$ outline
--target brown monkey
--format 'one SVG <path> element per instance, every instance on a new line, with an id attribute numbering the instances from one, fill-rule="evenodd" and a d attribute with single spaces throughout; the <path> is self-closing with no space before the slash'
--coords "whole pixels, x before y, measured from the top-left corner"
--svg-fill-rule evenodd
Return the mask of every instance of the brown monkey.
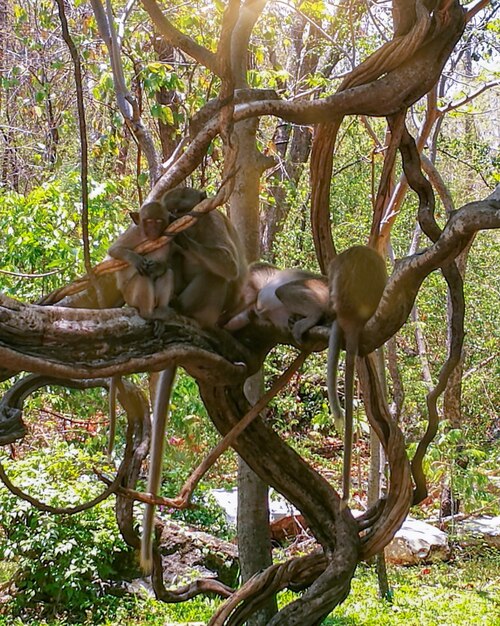
<path id="1" fill-rule="evenodd" d="M 203 327 L 214 327 L 226 312 L 234 309 L 239 301 L 241 289 L 247 273 L 247 265 L 242 245 L 236 232 L 228 218 L 216 209 L 202 216 L 188 229 L 177 235 L 168 261 L 174 273 L 175 296 L 170 305 L 177 311 L 194 319 Z M 160 374 L 154 399 L 152 435 L 147 491 L 154 496 L 158 494 L 161 484 L 166 419 L 172 386 L 175 375 L 175 367 L 169 367 Z M 152 568 L 152 537 L 154 522 L 154 505 L 146 504 L 143 518 L 141 546 L 141 565 L 146 574 Z M 171 211 L 175 217 L 183 214 L 192 207 L 175 208 Z"/>
<path id="2" fill-rule="evenodd" d="M 222 317 L 235 308 L 241 297 L 241 290 L 246 278 L 248 268 L 243 247 L 238 235 L 229 219 L 221 211 L 213 210 L 200 218 L 188 229 L 182 232 L 176 237 L 173 258 L 174 273 L 176 280 L 176 296 L 172 304 L 176 311 L 194 319 L 203 327 L 214 327 Z"/>
<path id="3" fill-rule="evenodd" d="M 179 187 L 166 192 L 163 196 L 160 201 L 162 205 L 169 213 L 172 219 L 179 217 L 187 213 L 203 200 L 207 198 L 207 194 L 204 190 L 200 190 L 190 187 Z"/>
<path id="4" fill-rule="evenodd" d="M 339 425 L 344 420 L 337 393 L 337 372 L 340 348 L 343 339 L 346 352 L 345 379 L 345 421 L 343 475 L 343 499 L 346 503 L 349 499 L 353 430 L 353 389 L 355 362 L 358 351 L 360 336 L 366 323 L 376 311 L 387 281 L 387 274 L 384 259 L 374 250 L 365 246 L 354 246 L 335 257 L 329 267 L 330 304 L 336 316 L 331 328 L 328 356 L 328 371 L 327 375 L 329 399 L 336 424 Z"/>
<path id="5" fill-rule="evenodd" d="M 184 187 L 168 191 L 160 200 L 144 204 L 138 212 L 130 212 L 134 224 L 118 238 L 108 251 L 111 256 L 129 262 L 129 267 L 116 273 L 116 284 L 126 304 L 138 309 L 140 316 L 149 319 L 162 319 L 169 315 L 169 305 L 174 289 L 174 273 L 170 261 L 172 243 L 167 243 L 161 248 L 145 255 L 138 254 L 134 249 L 146 240 L 154 241 L 161 237 L 172 219 L 189 211 L 206 197 L 206 192 L 190 188 Z M 109 396 L 110 434 L 108 448 L 108 454 L 112 453 L 116 423 L 116 380 L 112 378 Z"/>
<path id="6" fill-rule="evenodd" d="M 269 321 L 278 328 L 289 330 L 291 322 L 294 339 L 300 344 L 303 339 L 303 335 L 329 313 L 328 303 L 329 299 L 328 284 L 326 277 L 296 268 L 281 270 L 273 265 L 257 261 L 250 266 L 247 279 L 242 289 L 242 295 L 241 310 L 232 315 L 231 319 L 224 325 L 227 330 L 237 330 L 244 327 L 256 318 Z"/>
<path id="7" fill-rule="evenodd" d="M 235 331 L 245 327 L 257 316 L 256 308 L 257 300 L 260 290 L 273 280 L 280 271 L 276 266 L 269 263 L 259 261 L 250 264 L 245 280 L 242 285 L 239 301 L 236 308 L 230 312 L 229 319 L 224 323 L 224 328 L 231 331 Z"/>
<path id="8" fill-rule="evenodd" d="M 172 219 L 189 211 L 206 197 L 206 193 L 192 188 L 178 188 L 168 192 L 158 201 L 145 203 L 138 212 L 130 212 L 134 224 L 124 232 L 108 250 L 111 257 L 129 262 L 129 267 L 117 272 L 117 284 L 127 305 L 137 308 L 141 317 L 148 319 L 164 319 L 169 312 L 169 303 L 174 291 L 174 273 L 169 261 L 172 250 L 172 243 L 168 242 L 162 247 L 152 252 L 143 255 L 134 251 L 137 246 L 146 241 L 154 241 L 160 238 Z"/>
<path id="9" fill-rule="evenodd" d="M 328 279 L 323 276 L 305 272 L 302 277 L 292 281 L 284 283 L 276 289 L 275 293 L 277 298 L 287 311 L 293 322 L 292 333 L 296 342 L 300 344 L 303 340 L 304 334 L 324 319 L 329 317 L 329 304 Z"/>
<path id="10" fill-rule="evenodd" d="M 122 294 L 125 301 L 129 306 L 137 308 L 141 317 L 148 319 L 160 318 L 166 314 L 174 286 L 172 270 L 167 265 L 170 243 L 148 254 L 140 254 L 134 251 L 138 245 L 148 240 L 154 241 L 160 238 L 169 222 L 169 215 L 163 206 L 157 202 L 153 202 L 141 207 L 140 212 L 130 212 L 131 217 L 134 223 L 115 242 L 110 248 L 108 252 L 111 257 L 129 262 L 129 266 L 117 272 L 117 285 Z"/>

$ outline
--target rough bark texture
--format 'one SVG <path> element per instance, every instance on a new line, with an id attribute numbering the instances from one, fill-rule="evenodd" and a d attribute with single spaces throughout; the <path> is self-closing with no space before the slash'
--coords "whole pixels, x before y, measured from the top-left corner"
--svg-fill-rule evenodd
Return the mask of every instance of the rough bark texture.
<path id="1" fill-rule="evenodd" d="M 263 172 L 274 163 L 274 159 L 264 156 L 258 149 L 256 140 L 259 118 L 240 121 L 234 125 L 230 140 L 237 145 L 237 151 L 235 183 L 231 197 L 230 208 L 231 219 L 242 240 L 248 262 L 260 259 L 259 204 L 260 179 Z M 238 466 L 238 541 L 242 581 L 246 582 L 253 574 L 272 565 L 272 552 L 269 527 L 268 485 L 261 477 L 257 476 L 244 460 L 240 458 Z M 230 36 L 230 47 L 231 69 L 235 87 L 239 89 L 247 89 L 248 51 L 249 40 L 254 26 L 265 6 L 267 0 L 243 3 Z M 277 611 L 276 599 L 271 595 L 260 609 L 248 618 L 248 626 L 265 626 Z M 261 372 L 246 380 L 245 389 L 248 399 L 254 404 L 260 398 L 263 376 Z"/>

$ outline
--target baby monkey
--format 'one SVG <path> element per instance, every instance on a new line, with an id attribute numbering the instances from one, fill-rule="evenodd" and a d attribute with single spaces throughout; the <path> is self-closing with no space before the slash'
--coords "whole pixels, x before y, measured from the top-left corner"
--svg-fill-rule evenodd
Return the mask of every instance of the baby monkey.
<path id="1" fill-rule="evenodd" d="M 346 352 L 345 379 L 345 420 L 343 474 L 343 499 L 346 503 L 349 498 L 351 461 L 353 437 L 353 391 L 355 362 L 359 346 L 359 339 L 365 325 L 375 312 L 382 296 L 387 280 L 387 274 L 384 260 L 376 251 L 369 247 L 360 245 L 352 247 L 335 257 L 329 267 L 330 303 L 335 316 L 330 335 L 328 355 L 328 370 L 327 375 L 329 399 L 337 428 L 341 427 L 344 419 L 337 392 L 337 372 L 340 348 L 343 340 Z"/>
<path id="2" fill-rule="evenodd" d="M 140 316 L 146 319 L 165 319 L 169 312 L 169 305 L 174 289 L 174 273 L 170 263 L 170 259 L 173 243 L 167 242 L 164 246 L 146 254 L 139 254 L 134 250 L 141 244 L 147 241 L 155 241 L 160 238 L 171 221 L 189 211 L 206 197 L 206 192 L 187 187 L 174 189 L 166 193 L 160 201 L 149 202 L 143 205 L 139 212 L 130 212 L 133 223 L 115 242 L 110 248 L 108 252 L 111 257 L 128 262 L 129 266 L 117 272 L 117 285 L 127 305 L 138 309 Z"/>
<path id="3" fill-rule="evenodd" d="M 248 275 L 242 291 L 240 310 L 234 314 L 225 325 L 226 330 L 234 331 L 244 327 L 256 319 L 268 321 L 276 327 L 288 331 L 290 326 L 295 340 L 300 344 L 303 340 L 304 334 L 328 315 L 328 283 L 326 277 L 296 268 L 281 270 L 274 265 L 262 262 L 255 262 L 250 266 Z"/>

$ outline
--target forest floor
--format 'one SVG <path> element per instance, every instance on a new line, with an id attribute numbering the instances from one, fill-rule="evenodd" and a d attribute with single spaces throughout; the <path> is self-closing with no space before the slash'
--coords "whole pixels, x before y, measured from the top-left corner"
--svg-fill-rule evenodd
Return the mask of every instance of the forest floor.
<path id="1" fill-rule="evenodd" d="M 352 582 L 352 590 L 346 601 L 325 620 L 324 626 L 462 626 L 500 626 L 500 551 L 485 547 L 472 553 L 460 552 L 450 562 L 410 567 L 388 566 L 391 601 L 378 598 L 377 580 L 374 568 L 367 565 L 360 565 Z M 6 614 L 0 615 L 0 626 L 66 626 L 70 624 L 110 626 L 171 626 L 179 624 L 207 624 L 217 605 L 217 600 L 198 597 L 191 601 L 177 605 L 167 605 L 149 598 L 137 597 L 122 598 L 107 611 L 88 612 L 88 619 L 76 621 L 66 618 L 43 619 L 35 615 L 16 617 Z M 280 597 L 280 603 L 285 604 L 293 599 L 292 592 L 284 592 Z"/>

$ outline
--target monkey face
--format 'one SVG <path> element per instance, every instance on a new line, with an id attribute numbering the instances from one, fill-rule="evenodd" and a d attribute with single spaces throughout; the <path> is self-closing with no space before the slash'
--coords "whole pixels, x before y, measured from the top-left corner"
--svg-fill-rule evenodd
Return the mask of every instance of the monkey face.
<path id="1" fill-rule="evenodd" d="M 163 233 L 167 225 L 164 219 L 160 218 L 147 218 L 142 220 L 142 227 L 145 237 L 149 240 L 155 240 L 159 238 Z"/>

